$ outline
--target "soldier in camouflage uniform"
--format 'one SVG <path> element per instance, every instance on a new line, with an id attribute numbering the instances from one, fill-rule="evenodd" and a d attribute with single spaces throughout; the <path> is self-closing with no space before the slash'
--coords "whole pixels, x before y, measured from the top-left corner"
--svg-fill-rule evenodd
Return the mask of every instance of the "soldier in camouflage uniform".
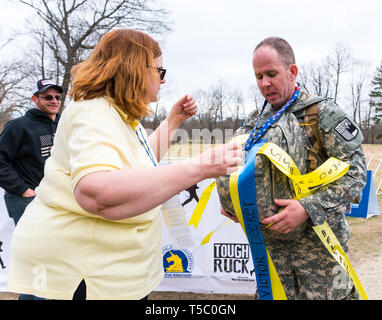
<path id="1" fill-rule="evenodd" d="M 317 167 L 330 157 L 334 157 L 351 165 L 345 176 L 311 195 L 299 200 L 292 200 L 294 194 L 291 181 L 276 168 L 262 155 L 257 155 L 255 163 L 256 171 L 255 175 L 256 191 L 259 219 L 263 225 L 262 232 L 267 247 L 277 271 L 288 299 L 357 299 L 358 296 L 348 276 L 330 254 L 313 230 L 312 226 L 321 224 L 326 220 L 345 251 L 348 252 L 347 243 L 350 237 L 349 227 L 345 219 L 345 213 L 352 200 L 360 194 L 366 182 L 366 161 L 361 145 L 363 138 L 360 130 L 349 118 L 342 109 L 329 99 L 322 99 L 318 104 L 318 132 L 324 152 L 317 155 Z M 278 38 L 268 38 L 259 44 L 254 51 L 253 65 L 259 89 L 268 103 L 260 117 L 257 129 L 288 101 L 293 94 L 296 83 L 297 70 L 292 49 L 285 40 Z M 313 97 L 300 87 L 299 97 L 270 128 L 263 137 L 281 147 L 293 158 L 302 175 L 311 171 L 309 151 L 312 145 L 303 127 L 306 106 Z M 222 206 L 222 213 L 237 222 L 229 192 L 229 176 L 217 178 L 218 191 Z M 258 112 L 252 112 L 235 135 L 250 134 L 259 116 Z M 274 224 L 265 230 L 265 225 Z"/>

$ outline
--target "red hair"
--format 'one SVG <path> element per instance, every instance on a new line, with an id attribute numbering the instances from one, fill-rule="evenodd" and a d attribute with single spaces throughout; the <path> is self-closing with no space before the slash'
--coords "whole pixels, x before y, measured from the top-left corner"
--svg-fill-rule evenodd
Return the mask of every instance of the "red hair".
<path id="1" fill-rule="evenodd" d="M 72 79 L 72 88 L 69 96 L 75 101 L 82 99 L 91 99 L 103 96 L 124 111 L 130 120 L 139 120 L 144 116 L 150 115 L 150 111 L 147 103 L 148 94 L 147 90 L 148 76 L 150 73 L 155 76 L 159 77 L 156 69 L 147 67 L 153 65 L 153 60 L 162 54 L 158 43 L 148 35 L 139 31 L 128 29 L 119 29 L 107 33 L 101 38 L 88 59 L 73 67 L 71 71 Z"/>

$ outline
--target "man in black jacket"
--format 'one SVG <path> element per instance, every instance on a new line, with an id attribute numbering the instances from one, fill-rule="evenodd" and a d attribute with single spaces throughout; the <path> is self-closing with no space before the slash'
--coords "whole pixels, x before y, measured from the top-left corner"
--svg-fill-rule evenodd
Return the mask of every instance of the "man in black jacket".
<path id="1" fill-rule="evenodd" d="M 61 99 L 62 87 L 58 85 L 50 79 L 42 79 L 37 82 L 31 99 L 37 107 L 26 112 L 24 116 L 18 118 L 8 122 L 0 136 L 0 187 L 4 189 L 5 193 L 4 197 L 9 216 L 14 220 L 15 224 L 17 224 L 26 207 L 33 199 L 35 195 L 35 189 L 43 178 L 45 161 L 50 155 L 50 150 L 53 145 L 53 140 L 56 130 L 59 118 L 58 112 L 61 105 Z"/>

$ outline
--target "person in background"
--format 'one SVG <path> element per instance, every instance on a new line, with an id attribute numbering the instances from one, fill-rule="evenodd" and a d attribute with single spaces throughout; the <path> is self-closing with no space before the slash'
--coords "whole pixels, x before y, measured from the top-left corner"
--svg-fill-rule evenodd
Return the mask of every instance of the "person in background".
<path id="1" fill-rule="evenodd" d="M 11 217 L 16 226 L 26 207 L 33 199 L 35 195 L 35 190 L 43 177 L 45 161 L 49 157 L 58 123 L 60 117 L 58 113 L 60 109 L 62 88 L 53 81 L 49 79 L 42 79 L 37 81 L 31 99 L 36 107 L 27 111 L 24 116 L 12 120 L 6 124 L 0 136 L 0 187 L 5 190 L 4 197 L 9 216 Z"/>
<path id="2" fill-rule="evenodd" d="M 162 53 L 157 42 L 145 33 L 129 29 L 112 30 L 103 36 L 88 59 L 72 68 L 72 88 L 70 95 L 72 100 L 63 112 L 56 134 L 55 147 L 46 164 L 45 176 L 36 191 L 36 197 L 28 207 L 23 218 L 16 227 L 12 243 L 8 289 L 12 292 L 26 293 L 50 299 L 144 299 L 163 280 L 163 272 L 160 207 L 162 203 L 201 180 L 222 175 L 235 171 L 244 158 L 240 145 L 233 143 L 210 149 L 196 157 L 160 167 L 157 162 L 167 150 L 170 140 L 181 123 L 195 114 L 197 107 L 193 98 L 187 94 L 174 104 L 166 119 L 149 137 L 139 121 L 150 113 L 149 103 L 157 101 L 160 86 L 165 83 Z"/>

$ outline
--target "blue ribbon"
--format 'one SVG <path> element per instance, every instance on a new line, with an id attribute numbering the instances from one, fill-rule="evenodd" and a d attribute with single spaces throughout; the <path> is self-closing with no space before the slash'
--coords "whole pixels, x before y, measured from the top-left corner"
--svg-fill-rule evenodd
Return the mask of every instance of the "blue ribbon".
<path id="1" fill-rule="evenodd" d="M 266 142 L 265 140 L 260 140 L 259 142 L 253 145 L 249 152 L 248 159 L 243 169 L 238 178 L 238 188 L 240 204 L 245 228 L 250 247 L 255 270 L 257 284 L 257 288 L 260 300 L 273 300 L 273 296 L 266 248 L 264 240 L 261 232 L 257 206 L 255 179 L 254 169 L 255 171 L 255 160 L 257 152 Z"/>

